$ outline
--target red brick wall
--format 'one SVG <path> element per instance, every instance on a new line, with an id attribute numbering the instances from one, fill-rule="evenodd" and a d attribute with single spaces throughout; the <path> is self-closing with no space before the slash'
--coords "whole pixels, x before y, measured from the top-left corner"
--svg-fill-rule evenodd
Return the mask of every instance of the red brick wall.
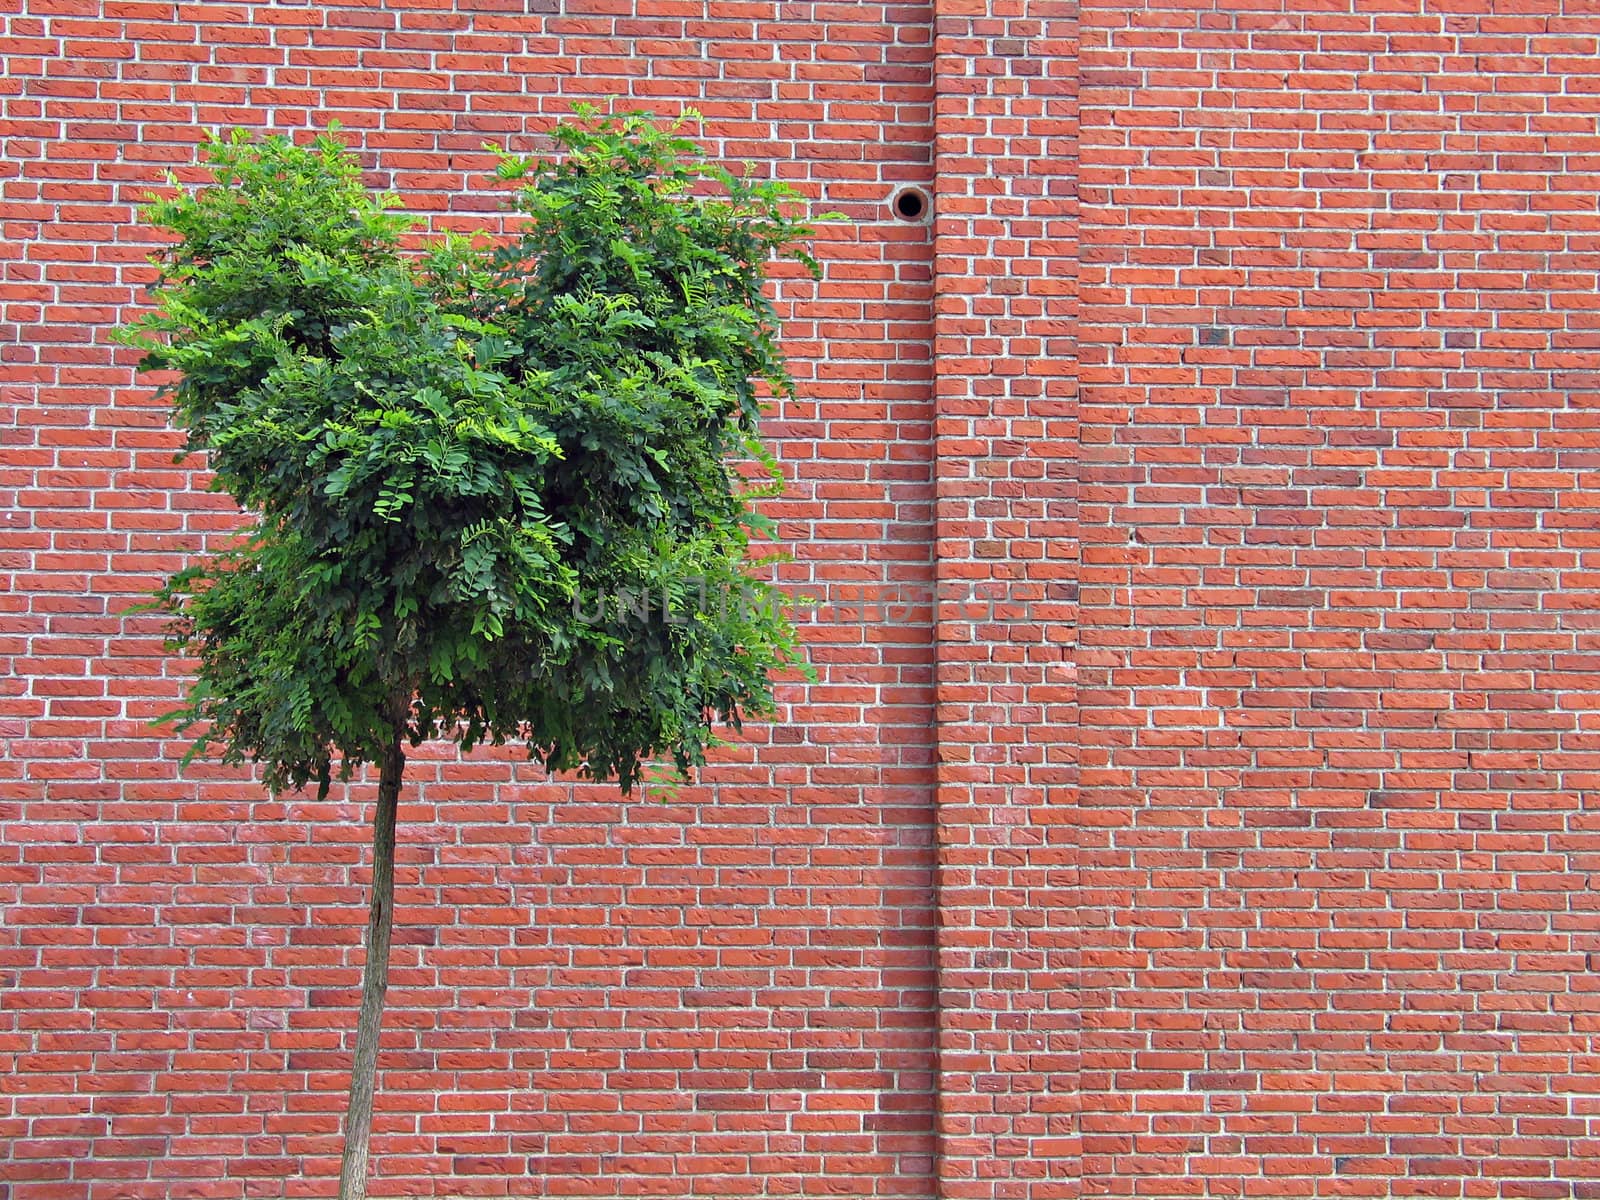
<path id="1" fill-rule="evenodd" d="M 1076 1142 L 1078 1006 L 1072 987 L 1078 946 L 1072 872 L 1074 696 L 1071 647 L 1077 559 L 1073 462 L 1076 445 L 1075 330 L 1076 3 L 940 0 L 936 4 L 935 419 L 939 896 L 940 1197 L 1044 1199 L 1074 1194 L 1079 1156 Z"/>
<path id="2" fill-rule="evenodd" d="M 701 109 L 714 150 L 780 175 L 851 221 L 825 229 L 822 283 L 786 275 L 774 285 L 801 391 L 770 423 L 792 487 L 778 506 L 821 678 L 673 805 L 544 783 L 509 756 L 421 754 L 402 808 L 400 906 L 372 1184 L 374 1195 L 837 1196 L 1035 1200 L 1101 1195 L 1599 1196 L 1596 945 L 1600 492 L 1600 16 L 1569 0 L 1089 5 L 1052 0 L 813 3 L 789 0 L 543 0 L 241 6 L 13 0 L 0 99 L 0 1194 L 10 1200 L 330 1195 L 366 900 L 367 792 L 272 802 L 240 774 L 175 765 L 182 748 L 146 726 L 181 684 L 152 623 L 125 608 L 229 520 L 106 335 L 139 304 L 148 234 L 132 223 L 137 197 L 216 123 L 304 129 L 337 115 L 373 174 L 438 229 L 486 219 L 484 140 L 523 150 L 578 97 Z M 887 203 L 907 183 L 938 194 L 931 222 L 895 221 Z"/>
<path id="3" fill-rule="evenodd" d="M 930 228 L 892 220 L 887 204 L 897 185 L 932 182 L 932 40 L 927 5 L 726 3 L 613 2 L 223 6 L 61 1 L 6 16 L 2 358 L 6 365 L 0 607 L 0 1193 L 11 1198 L 327 1195 L 335 1177 L 367 877 L 367 791 L 271 802 L 238 773 L 174 767 L 181 748 L 145 727 L 179 686 L 152 622 L 124 609 L 229 516 L 170 455 L 177 441 L 107 333 L 138 304 L 148 233 L 132 224 L 136 200 L 166 167 L 192 163 L 200 127 L 239 122 L 299 130 L 337 116 L 380 182 L 440 227 L 483 219 L 484 140 L 524 149 L 574 100 L 615 95 L 668 112 L 695 103 L 715 152 L 784 178 L 852 220 L 825 233 L 823 283 L 785 275 L 776 286 L 801 393 L 770 424 L 792 483 L 781 516 L 795 588 L 833 601 L 805 619 L 820 683 L 785 692 L 791 711 L 676 803 L 618 801 L 613 790 L 549 787 L 508 757 L 419 754 L 402 807 L 397 944 L 382 1055 L 374 1195 L 932 1195 L 935 1092 Z"/>
<path id="4" fill-rule="evenodd" d="M 1082 901 L 1102 922 L 1083 933 L 1083 1172 L 1096 1195 L 1589 1196 L 1600 1194 L 1600 997 L 1590 957 L 1600 948 L 1600 719 L 1600 518 L 1600 215 L 1600 12 L 1575 3 L 1154 3 L 1085 12 L 1082 60 L 1081 591 Z"/>

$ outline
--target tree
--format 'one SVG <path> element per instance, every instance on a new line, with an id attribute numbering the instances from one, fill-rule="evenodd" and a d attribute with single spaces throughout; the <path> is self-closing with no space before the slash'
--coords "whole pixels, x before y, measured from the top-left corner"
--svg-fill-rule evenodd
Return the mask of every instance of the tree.
<path id="1" fill-rule="evenodd" d="M 196 679 L 175 719 L 229 763 L 255 762 L 273 791 L 348 779 L 367 763 L 378 767 L 370 922 L 340 1185 L 343 1200 L 363 1197 L 392 920 L 396 811 L 409 747 L 447 737 L 463 748 L 518 741 L 545 767 L 633 788 L 653 761 L 684 773 L 703 763 L 717 724 L 772 710 L 771 673 L 794 658 L 794 636 L 773 588 L 754 572 L 746 550 L 763 523 L 752 502 L 773 489 L 776 470 L 756 437 L 763 393 L 789 389 L 763 284 L 766 264 L 779 253 L 816 265 L 796 243 L 810 231 L 787 214 L 788 188 L 748 182 L 706 161 L 695 143 L 639 114 L 603 119 L 588 108 L 553 132 L 560 154 L 542 163 L 502 156 L 499 176 L 515 182 L 516 229 L 506 238 L 449 239 L 420 256 L 401 252 L 410 222 L 364 188 L 356 162 L 332 135 L 308 145 L 238 133 L 208 143 L 209 184 L 152 202 L 147 218 L 176 236 L 160 258 L 154 312 L 121 334 L 143 351 L 142 369 L 172 372 L 166 388 L 188 441 L 248 515 L 237 543 L 173 576 L 153 603 L 173 619 L 171 648 L 194 658 Z"/>

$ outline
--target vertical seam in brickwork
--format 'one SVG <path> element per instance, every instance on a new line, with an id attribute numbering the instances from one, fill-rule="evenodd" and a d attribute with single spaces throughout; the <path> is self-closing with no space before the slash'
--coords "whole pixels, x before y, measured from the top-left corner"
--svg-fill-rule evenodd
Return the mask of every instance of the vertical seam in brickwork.
<path id="1" fill-rule="evenodd" d="M 956 751 L 945 744 L 951 723 L 945 707 L 948 690 L 945 664 L 949 652 L 944 618 L 952 564 L 943 540 L 946 523 L 944 472 L 951 450 L 943 429 L 949 368 L 944 337 L 946 293 L 953 281 L 946 255 L 956 207 L 962 200 L 959 178 L 945 174 L 948 161 L 945 130 L 955 98 L 947 96 L 951 83 L 946 31 L 948 0 L 933 0 L 934 88 L 933 141 L 935 192 L 934 202 L 932 318 L 933 388 L 931 473 L 933 488 L 933 548 L 934 608 L 932 630 L 934 657 L 934 745 L 936 778 L 933 833 L 936 850 L 934 883 L 935 1053 L 936 1084 L 935 1107 L 935 1180 L 940 1200 L 950 1195 L 949 1176 L 959 1168 L 948 1146 L 952 1121 L 949 1080 L 951 1057 L 945 1030 L 955 1006 L 947 999 L 945 948 L 954 924 L 946 919 L 945 834 L 941 808 L 946 790 L 947 756 Z"/>

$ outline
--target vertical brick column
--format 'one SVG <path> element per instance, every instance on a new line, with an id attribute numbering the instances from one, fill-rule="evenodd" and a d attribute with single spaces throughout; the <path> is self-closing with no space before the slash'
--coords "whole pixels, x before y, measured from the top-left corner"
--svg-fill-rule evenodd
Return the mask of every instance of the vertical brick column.
<path id="1" fill-rule="evenodd" d="M 1076 701 L 1072 643 L 1076 602 L 1074 309 L 1077 5 L 1049 0 L 940 0 L 935 4 L 937 193 L 935 227 L 937 690 L 938 721 L 940 1196 L 1043 1200 L 1077 1193 L 1077 1033 L 1073 856 Z"/>

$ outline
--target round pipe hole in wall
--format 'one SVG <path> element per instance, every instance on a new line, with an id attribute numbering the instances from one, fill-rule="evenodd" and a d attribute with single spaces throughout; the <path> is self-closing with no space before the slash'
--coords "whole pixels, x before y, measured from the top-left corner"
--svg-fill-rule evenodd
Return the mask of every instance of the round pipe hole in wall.
<path id="1" fill-rule="evenodd" d="M 932 214 L 932 198 L 927 191 L 919 187 L 903 187 L 891 197 L 890 208 L 895 219 L 906 223 L 923 223 L 929 220 Z"/>

